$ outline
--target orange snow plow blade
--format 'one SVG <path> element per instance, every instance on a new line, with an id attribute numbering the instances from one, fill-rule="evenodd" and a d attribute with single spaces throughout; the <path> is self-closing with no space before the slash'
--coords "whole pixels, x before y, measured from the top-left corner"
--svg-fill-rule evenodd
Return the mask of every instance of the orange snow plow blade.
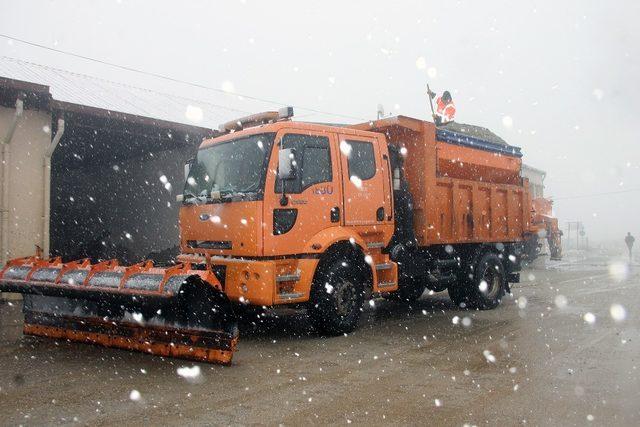
<path id="1" fill-rule="evenodd" d="M 88 259 L 64 263 L 59 258 L 48 260 L 32 257 L 9 261 L 0 274 L 0 291 L 24 294 L 24 334 L 42 336 L 144 352 L 156 355 L 225 364 L 230 364 L 238 341 L 237 319 L 230 302 L 222 290 L 219 282 L 212 271 L 195 269 L 188 263 L 164 268 L 156 267 L 149 261 L 125 267 L 113 260 L 92 264 Z"/>

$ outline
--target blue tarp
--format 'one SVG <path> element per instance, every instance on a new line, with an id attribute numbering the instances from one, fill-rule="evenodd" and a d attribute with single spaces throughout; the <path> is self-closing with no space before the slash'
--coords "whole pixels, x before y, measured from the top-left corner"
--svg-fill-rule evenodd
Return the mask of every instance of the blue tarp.
<path id="1" fill-rule="evenodd" d="M 436 139 L 440 141 L 468 147 L 480 149 L 509 156 L 522 157 L 521 148 L 514 146 L 501 144 L 489 141 L 450 130 L 442 128 L 436 128 Z"/>

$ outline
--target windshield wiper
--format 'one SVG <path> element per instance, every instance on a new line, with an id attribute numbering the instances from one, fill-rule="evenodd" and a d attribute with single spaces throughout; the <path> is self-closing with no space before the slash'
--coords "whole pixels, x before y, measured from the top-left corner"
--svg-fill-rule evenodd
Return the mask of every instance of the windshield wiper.
<path id="1" fill-rule="evenodd" d="M 238 199 L 236 198 L 244 199 L 250 196 L 256 192 L 254 191 L 248 191 L 228 190 L 224 190 L 222 191 L 221 192 L 221 199 Z"/>
<path id="2" fill-rule="evenodd" d="M 225 189 L 213 191 L 208 195 L 203 194 L 201 195 L 196 195 L 188 191 L 183 193 L 183 203 L 189 205 L 195 205 L 206 204 L 210 202 L 223 201 L 244 200 L 254 195 L 255 191 L 238 191 L 231 189 Z M 215 192 L 219 194 L 219 196 L 214 196 Z"/>
<path id="3" fill-rule="evenodd" d="M 207 196 L 205 195 L 198 196 L 190 192 L 185 192 L 184 195 L 184 203 L 187 204 L 200 204 L 197 202 L 206 203 L 207 199 Z"/>

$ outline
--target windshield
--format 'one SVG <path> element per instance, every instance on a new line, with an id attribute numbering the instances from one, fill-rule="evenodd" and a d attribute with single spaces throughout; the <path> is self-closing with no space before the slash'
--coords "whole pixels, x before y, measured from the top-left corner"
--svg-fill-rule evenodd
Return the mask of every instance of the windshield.
<path id="1" fill-rule="evenodd" d="M 274 132 L 266 134 L 258 134 L 221 143 L 199 150 L 195 162 L 191 168 L 185 185 L 184 196 L 209 196 L 212 191 L 220 191 L 223 195 L 227 193 L 262 193 L 270 150 L 275 136 Z"/>

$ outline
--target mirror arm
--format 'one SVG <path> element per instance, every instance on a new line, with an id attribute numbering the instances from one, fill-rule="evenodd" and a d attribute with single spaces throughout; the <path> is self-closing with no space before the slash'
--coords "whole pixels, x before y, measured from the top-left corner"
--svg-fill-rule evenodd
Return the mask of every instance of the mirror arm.
<path id="1" fill-rule="evenodd" d="M 281 180 L 282 184 L 282 195 L 280 199 L 280 205 L 284 207 L 285 206 L 287 206 L 288 202 L 288 198 L 286 194 L 286 180 L 283 179 Z"/>
<path id="2" fill-rule="evenodd" d="M 187 160 L 184 165 L 184 172 L 185 178 L 184 176 L 185 181 L 187 180 L 188 176 L 190 173 L 192 167 L 195 162 L 195 158 L 191 158 Z"/>
<path id="3" fill-rule="evenodd" d="M 282 194 L 279 202 L 282 207 L 287 206 L 288 202 L 288 198 L 286 194 L 286 183 L 288 180 L 288 178 L 282 177 L 280 175 L 280 164 L 276 175 L 278 180 L 279 178 L 282 185 Z M 278 144 L 279 149 L 282 150 L 283 148 L 282 142 L 281 140 Z M 289 171 L 289 175 L 291 175 L 291 167 L 290 165 Z M 279 152 L 282 153 L 282 151 Z M 281 154 L 278 155 L 281 156 Z"/>

